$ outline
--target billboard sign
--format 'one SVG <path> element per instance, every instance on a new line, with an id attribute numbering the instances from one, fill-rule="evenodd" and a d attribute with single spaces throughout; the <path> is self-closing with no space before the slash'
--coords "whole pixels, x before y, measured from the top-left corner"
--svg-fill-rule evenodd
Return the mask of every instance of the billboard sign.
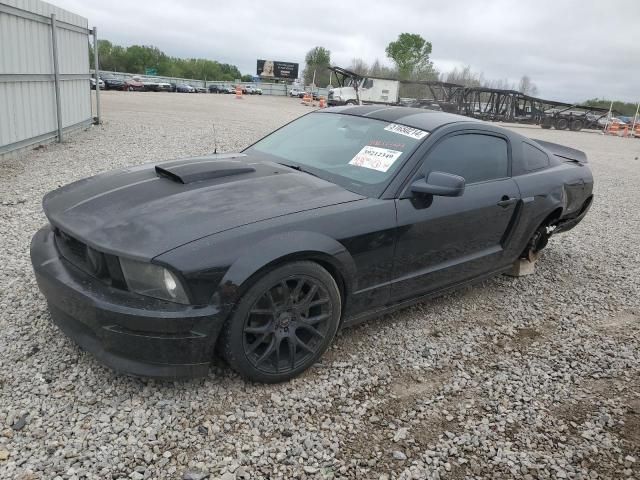
<path id="1" fill-rule="evenodd" d="M 298 76 L 299 64 L 297 63 L 268 60 L 259 60 L 257 62 L 257 75 L 263 78 L 296 79 Z"/>

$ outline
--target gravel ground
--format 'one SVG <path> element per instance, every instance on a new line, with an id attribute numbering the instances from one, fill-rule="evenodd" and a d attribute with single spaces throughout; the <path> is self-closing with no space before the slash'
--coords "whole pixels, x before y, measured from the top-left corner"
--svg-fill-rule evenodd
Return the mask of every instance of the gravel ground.
<path id="1" fill-rule="evenodd" d="M 101 171 L 148 161 L 213 152 L 212 123 L 216 124 L 219 151 L 237 150 L 285 122 L 309 110 L 293 99 L 258 97 L 235 100 L 233 96 L 106 92 L 102 95 L 105 125 L 0 165 L 0 230 L 3 259 L 0 275 L 0 479 L 197 479 L 274 478 L 445 479 L 611 479 L 640 478 L 640 235 L 640 141 L 595 134 L 518 129 L 535 137 L 563 143 L 588 152 L 596 179 L 596 201 L 589 215 L 575 230 L 553 238 L 531 277 L 513 278 L 504 276 L 341 332 L 321 363 L 293 382 L 271 386 L 248 384 L 221 364 L 205 379 L 166 383 L 117 375 L 81 351 L 51 324 L 46 305 L 34 281 L 28 254 L 29 238 L 45 220 L 41 212 L 41 196 L 55 187 Z"/>

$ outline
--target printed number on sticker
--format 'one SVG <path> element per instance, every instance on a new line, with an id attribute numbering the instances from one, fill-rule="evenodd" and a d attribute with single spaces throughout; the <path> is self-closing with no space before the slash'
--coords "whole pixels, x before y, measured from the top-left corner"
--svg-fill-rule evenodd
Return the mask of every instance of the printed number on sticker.
<path id="1" fill-rule="evenodd" d="M 391 124 L 384 128 L 384 130 L 389 131 L 406 136 L 419 140 L 423 138 L 428 135 L 428 132 L 418 129 L 402 125 L 396 124 Z"/>
<path id="2" fill-rule="evenodd" d="M 388 170 L 399 157 L 403 153 L 400 151 L 371 146 L 364 146 L 353 158 L 349 163 L 349 164 L 360 167 L 372 169 L 383 172 L 387 172 Z"/>

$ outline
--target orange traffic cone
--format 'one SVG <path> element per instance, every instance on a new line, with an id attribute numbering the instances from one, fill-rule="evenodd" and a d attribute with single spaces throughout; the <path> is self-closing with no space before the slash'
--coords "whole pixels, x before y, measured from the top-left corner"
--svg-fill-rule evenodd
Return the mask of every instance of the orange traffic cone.
<path id="1" fill-rule="evenodd" d="M 617 122 L 611 122 L 613 123 L 609 124 L 605 133 L 611 135 L 616 135 L 617 137 L 620 128 L 620 124 Z"/>
<path id="2" fill-rule="evenodd" d="M 240 86 L 236 86 L 235 89 L 235 98 L 237 99 L 241 99 L 243 98 L 242 87 Z"/>
<path id="3" fill-rule="evenodd" d="M 320 96 L 319 99 L 319 108 L 325 108 L 326 106 L 324 96 Z"/>
<path id="4" fill-rule="evenodd" d="M 635 138 L 640 138 L 640 123 L 637 123 L 635 126 L 635 128 L 633 134 Z"/>
<path id="5" fill-rule="evenodd" d="M 624 137 L 628 137 L 629 135 L 629 129 L 628 125 L 625 124 L 624 129 L 623 127 L 623 132 L 622 136 Z"/>

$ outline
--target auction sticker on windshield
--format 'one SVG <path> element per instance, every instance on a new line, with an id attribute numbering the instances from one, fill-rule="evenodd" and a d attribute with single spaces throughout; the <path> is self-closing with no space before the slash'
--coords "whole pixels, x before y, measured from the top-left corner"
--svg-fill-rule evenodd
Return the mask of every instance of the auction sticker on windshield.
<path id="1" fill-rule="evenodd" d="M 371 146 L 364 146 L 353 158 L 349 163 L 351 165 L 372 169 L 383 172 L 387 172 L 392 165 L 400 156 L 404 152 L 389 149 Z"/>
<path id="2" fill-rule="evenodd" d="M 407 136 L 414 139 L 419 140 L 423 138 L 428 135 L 428 132 L 415 128 L 397 124 L 392 123 L 385 127 L 384 130 L 403 135 Z"/>

